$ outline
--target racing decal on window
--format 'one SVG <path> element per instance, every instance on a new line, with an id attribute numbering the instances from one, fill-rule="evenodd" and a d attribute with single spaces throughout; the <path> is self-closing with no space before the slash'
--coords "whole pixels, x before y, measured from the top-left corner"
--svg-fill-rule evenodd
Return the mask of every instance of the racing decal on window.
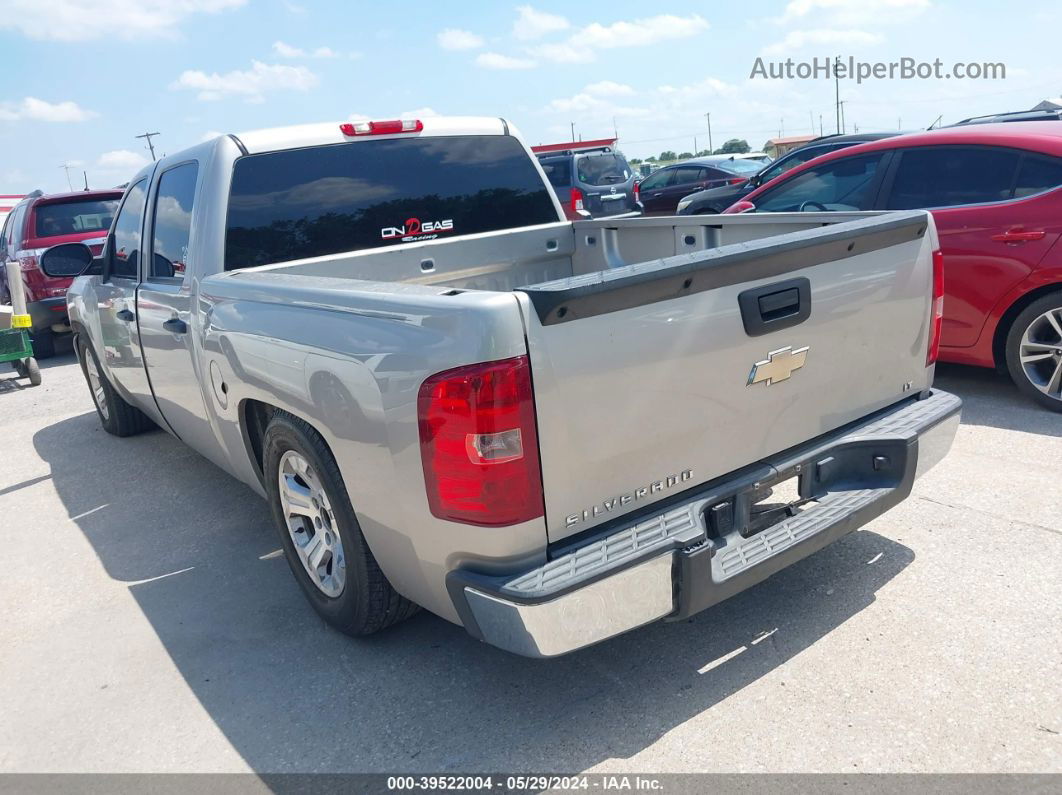
<path id="1" fill-rule="evenodd" d="M 399 226 L 385 227 L 381 229 L 381 238 L 386 240 L 399 239 L 404 242 L 434 239 L 441 233 L 453 231 L 453 219 L 434 221 L 421 221 L 415 217 L 406 219 L 403 225 Z"/>

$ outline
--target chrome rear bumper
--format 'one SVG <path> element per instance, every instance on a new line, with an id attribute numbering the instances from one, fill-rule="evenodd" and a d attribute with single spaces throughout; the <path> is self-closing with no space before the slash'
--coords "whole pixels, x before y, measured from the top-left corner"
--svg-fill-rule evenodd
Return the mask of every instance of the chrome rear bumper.
<path id="1" fill-rule="evenodd" d="M 461 569 L 451 572 L 447 584 L 467 631 L 488 643 L 524 656 L 551 657 L 574 651 L 662 618 L 679 620 L 740 592 L 872 520 L 908 496 L 914 481 L 941 460 L 950 448 L 960 420 L 961 400 L 936 390 L 924 399 L 906 402 L 727 477 L 678 495 L 656 511 L 611 527 L 535 569 L 504 576 L 491 576 Z M 806 508 L 756 533 L 749 530 L 750 495 L 791 477 L 800 477 L 800 496 L 815 498 Z"/>

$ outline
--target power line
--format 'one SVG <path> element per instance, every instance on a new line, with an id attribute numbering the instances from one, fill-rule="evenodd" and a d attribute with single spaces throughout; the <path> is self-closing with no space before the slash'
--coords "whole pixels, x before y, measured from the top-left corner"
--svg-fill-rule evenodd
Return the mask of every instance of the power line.
<path id="1" fill-rule="evenodd" d="M 72 167 L 68 162 L 63 164 L 58 167 L 65 171 L 66 177 L 68 183 L 68 187 L 71 192 L 73 191 L 72 184 L 70 177 L 70 170 Z"/>

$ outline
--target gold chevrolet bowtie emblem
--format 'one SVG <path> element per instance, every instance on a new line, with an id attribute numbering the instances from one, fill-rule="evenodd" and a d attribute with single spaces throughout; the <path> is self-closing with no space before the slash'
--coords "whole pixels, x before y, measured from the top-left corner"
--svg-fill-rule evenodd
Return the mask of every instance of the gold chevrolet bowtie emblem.
<path id="1" fill-rule="evenodd" d="M 763 381 L 769 386 L 777 382 L 789 379 L 793 372 L 804 366 L 809 347 L 808 345 L 793 351 L 791 345 L 781 349 L 769 352 L 767 359 L 755 363 L 750 372 L 747 383 L 747 387 Z"/>

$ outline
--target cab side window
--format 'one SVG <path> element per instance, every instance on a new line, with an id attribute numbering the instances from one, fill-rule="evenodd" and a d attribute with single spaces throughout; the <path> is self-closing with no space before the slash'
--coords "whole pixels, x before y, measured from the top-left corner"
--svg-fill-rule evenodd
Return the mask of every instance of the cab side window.
<path id="1" fill-rule="evenodd" d="M 882 157 L 880 153 L 834 160 L 799 173 L 761 196 L 756 202 L 758 211 L 774 212 L 819 211 L 851 211 L 872 209 L 875 179 Z"/>
<path id="2" fill-rule="evenodd" d="M 153 253 L 150 276 L 156 278 L 182 277 L 186 270 L 190 239 L 191 221 L 198 169 L 198 163 L 189 162 L 168 170 L 161 175 L 155 203 L 153 222 Z"/>
<path id="3" fill-rule="evenodd" d="M 1025 154 L 1022 159 L 1015 185 L 1014 198 L 1021 198 L 1062 186 L 1062 159 L 1043 155 Z"/>
<path id="4" fill-rule="evenodd" d="M 1020 153 L 1009 149 L 986 147 L 948 147 L 932 146 L 908 149 L 903 151 L 886 205 L 887 209 L 913 209 L 943 207 L 1001 201 L 1011 198 L 1011 192 Z"/>
<path id="5" fill-rule="evenodd" d="M 138 266 L 140 255 L 142 227 L 146 196 L 147 180 L 143 179 L 128 189 L 124 201 L 114 224 L 114 250 L 111 269 L 112 276 L 133 279 L 138 278 Z"/>

